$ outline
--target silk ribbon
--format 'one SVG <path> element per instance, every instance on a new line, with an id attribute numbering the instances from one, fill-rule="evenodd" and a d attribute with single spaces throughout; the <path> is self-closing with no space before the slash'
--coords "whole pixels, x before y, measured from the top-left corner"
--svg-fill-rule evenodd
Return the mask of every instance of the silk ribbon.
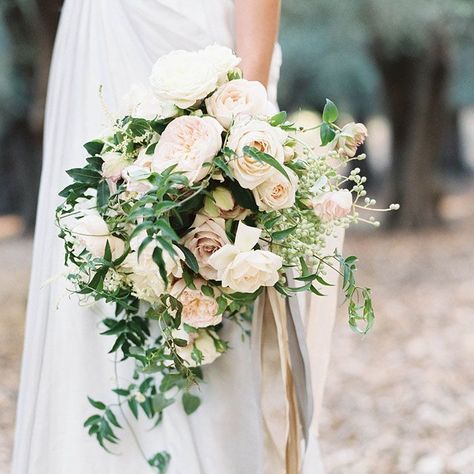
<path id="1" fill-rule="evenodd" d="M 266 288 L 257 302 L 254 313 L 252 339 L 256 361 L 255 370 L 259 381 L 261 409 L 261 419 L 263 438 L 263 461 L 262 470 L 263 474 L 300 474 L 302 462 L 309 435 L 309 427 L 312 417 L 312 399 L 310 373 L 303 324 L 299 307 L 296 297 L 283 298 L 274 288 Z M 290 285 L 293 278 L 289 274 L 288 278 Z"/>

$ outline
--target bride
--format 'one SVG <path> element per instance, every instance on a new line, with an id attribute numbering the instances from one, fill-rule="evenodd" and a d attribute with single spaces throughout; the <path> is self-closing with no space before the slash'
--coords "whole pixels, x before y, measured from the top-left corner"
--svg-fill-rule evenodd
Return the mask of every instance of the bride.
<path id="1" fill-rule="evenodd" d="M 175 49 L 195 50 L 216 43 L 232 47 L 242 59 L 241 67 L 247 79 L 260 81 L 267 86 L 270 97 L 275 101 L 280 62 L 280 50 L 276 43 L 280 6 L 278 0 L 88 0 L 65 0 L 54 53 L 48 94 L 43 169 L 27 324 L 12 474 L 132 474 L 151 471 L 145 457 L 160 450 L 167 450 L 173 458 L 168 472 L 178 474 L 283 474 L 268 471 L 264 466 L 259 409 L 252 372 L 252 356 L 249 344 L 240 342 L 240 330 L 230 325 L 223 330 L 233 349 L 206 370 L 206 383 L 201 387 L 203 403 L 197 412 L 188 418 L 179 403 L 168 409 L 159 428 L 154 431 L 138 423 L 123 432 L 113 455 L 100 450 L 81 424 L 90 413 L 86 394 L 106 400 L 115 375 L 113 358 L 108 355 L 108 340 L 97 335 L 96 327 L 106 308 L 99 305 L 80 307 L 75 299 L 67 296 L 65 279 L 60 277 L 63 271 L 62 246 L 54 226 L 53 213 L 58 203 L 57 192 L 68 183 L 64 170 L 80 165 L 83 159 L 82 144 L 108 124 L 99 96 L 99 86 L 103 87 L 104 101 L 110 110 L 117 110 L 121 98 L 133 83 L 146 81 L 152 64 L 161 56 Z M 334 290 L 329 297 L 304 301 L 315 410 L 309 444 L 301 472 L 315 474 L 322 472 L 316 438 L 319 411 L 328 360 L 329 342 L 336 301 Z"/>

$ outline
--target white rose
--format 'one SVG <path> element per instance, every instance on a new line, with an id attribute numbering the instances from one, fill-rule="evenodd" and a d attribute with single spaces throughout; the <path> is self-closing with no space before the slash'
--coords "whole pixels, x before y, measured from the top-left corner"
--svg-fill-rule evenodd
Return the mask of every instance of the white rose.
<path id="1" fill-rule="evenodd" d="M 127 115 L 138 118 L 142 118 L 147 120 L 162 119 L 172 117 L 178 113 L 178 109 L 172 102 L 160 100 L 154 95 L 150 87 L 146 87 L 141 84 L 133 84 L 127 94 L 122 99 L 120 107 L 120 116 L 127 116 Z"/>
<path id="2" fill-rule="evenodd" d="M 155 95 L 160 101 L 169 102 L 182 109 L 188 108 L 204 98 L 216 89 L 219 76 L 214 66 L 209 64 L 200 53 L 178 50 L 170 53 L 159 58 L 153 67 L 150 82 L 152 88 Z"/>
<path id="3" fill-rule="evenodd" d="M 298 176 L 290 169 L 286 167 L 286 171 L 290 179 L 287 179 L 282 173 L 278 172 L 274 174 L 264 182 L 255 188 L 253 192 L 256 202 L 260 210 L 265 211 L 269 211 L 289 208 L 293 206 L 295 202 L 296 192 L 298 184 Z"/>
<path id="4" fill-rule="evenodd" d="M 149 169 L 143 166 L 132 165 L 125 168 L 122 172 L 122 177 L 125 182 L 127 191 L 131 192 L 135 192 L 140 194 L 144 194 L 153 189 L 153 185 L 149 182 L 148 178 L 150 177 L 151 173 Z"/>
<path id="5" fill-rule="evenodd" d="M 103 160 L 102 171 L 103 177 L 114 182 L 115 182 L 121 178 L 122 172 L 130 163 L 122 154 L 115 152 L 107 152 L 101 155 Z"/>
<path id="6" fill-rule="evenodd" d="M 204 164 L 211 162 L 221 149 L 222 143 L 222 128 L 216 120 L 210 117 L 182 116 L 173 120 L 165 129 L 155 149 L 152 166 L 153 170 L 160 173 L 172 165 L 177 165 L 174 171 L 181 171 L 187 176 L 191 184 L 201 180 L 209 173 L 209 167 Z"/>
<path id="7" fill-rule="evenodd" d="M 191 230 L 183 239 L 183 243 L 194 255 L 199 265 L 199 272 L 204 278 L 214 280 L 217 276 L 217 272 L 213 267 L 209 265 L 208 261 L 211 255 L 225 245 L 230 243 L 225 231 L 225 220 L 218 218 L 213 219 L 197 214 Z"/>
<path id="8" fill-rule="evenodd" d="M 262 162 L 244 154 L 243 149 L 247 146 L 252 147 L 271 156 L 280 163 L 283 164 L 285 155 L 283 144 L 288 136 L 279 128 L 273 127 L 266 122 L 259 120 L 252 120 L 237 123 L 231 128 L 226 146 L 236 152 L 237 158 L 230 160 L 229 164 L 237 180 L 242 187 L 249 189 L 253 189 L 266 180 L 276 172 L 279 172 L 272 166 Z"/>
<path id="9" fill-rule="evenodd" d="M 201 279 L 194 280 L 195 289 L 188 288 L 184 280 L 181 279 L 176 282 L 171 289 L 170 294 L 181 302 L 183 306 L 181 317 L 183 323 L 195 328 L 201 328 L 210 326 L 214 326 L 222 322 L 222 314 L 217 314 L 218 310 L 218 305 L 215 299 L 209 296 L 204 295 L 201 291 L 202 286 L 207 282 Z"/>
<path id="10" fill-rule="evenodd" d="M 152 243 L 145 247 L 138 258 L 138 249 L 146 234 L 142 234 L 132 239 L 130 244 L 132 251 L 126 258 L 122 266 L 127 275 L 127 279 L 132 286 L 134 293 L 139 298 L 152 303 L 157 302 L 162 294 L 167 290 L 165 283 L 160 274 L 158 266 L 153 260 L 153 253 L 156 245 Z M 181 261 L 184 260 L 184 255 L 178 247 L 172 246 L 176 252 L 177 256 L 172 256 L 165 250 L 162 254 L 166 271 L 169 278 L 173 277 L 178 278 L 182 278 L 182 272 Z"/>
<path id="11" fill-rule="evenodd" d="M 330 148 L 350 158 L 354 157 L 356 155 L 358 147 L 363 144 L 368 135 L 367 127 L 361 123 L 357 123 L 351 122 L 343 127 L 341 131 L 337 133 L 335 138 L 329 145 Z"/>
<path id="12" fill-rule="evenodd" d="M 189 343 L 183 347 L 177 346 L 176 348 L 177 354 L 191 367 L 195 367 L 198 365 L 192 357 L 192 353 L 194 346 L 201 352 L 203 359 L 199 365 L 205 365 L 210 364 L 216 360 L 221 354 L 216 348 L 212 335 L 217 339 L 218 337 L 216 333 L 212 331 L 201 329 L 196 332 L 188 333 L 183 329 L 173 331 L 173 336 L 176 338 L 183 339 Z"/>
<path id="13" fill-rule="evenodd" d="M 95 257 L 104 257 L 106 245 L 108 241 L 111 250 L 113 259 L 120 257 L 124 251 L 124 242 L 120 239 L 111 235 L 107 225 L 103 218 L 97 214 L 91 213 L 77 220 L 77 224 L 72 227 L 71 231 L 78 243 L 84 247 Z"/>
<path id="14" fill-rule="evenodd" d="M 353 201 L 351 191 L 344 189 L 325 193 L 312 201 L 312 205 L 315 213 L 322 221 L 329 221 L 333 219 L 344 217 L 351 213 Z"/>
<path id="15" fill-rule="evenodd" d="M 205 197 L 203 212 L 208 216 L 214 218 L 219 217 L 226 219 L 243 220 L 249 215 L 251 211 L 243 208 L 236 203 L 230 191 L 222 186 L 217 186 L 210 194 Z"/>
<path id="16" fill-rule="evenodd" d="M 267 103 L 268 101 L 266 89 L 260 82 L 254 81 L 248 81 L 244 79 L 239 79 L 228 82 L 221 86 L 205 101 L 208 113 L 216 118 L 223 127 L 227 129 L 230 127 L 235 117 L 241 114 L 249 114 L 253 116 L 257 116 L 263 114 L 267 111 Z"/>
<path id="17" fill-rule="evenodd" d="M 213 67 L 217 75 L 219 84 L 227 80 L 227 73 L 234 68 L 240 63 L 241 59 L 236 56 L 230 48 L 215 44 L 207 47 L 199 52 L 199 53 L 206 63 Z"/>
<path id="18" fill-rule="evenodd" d="M 234 245 L 227 245 L 216 252 L 210 257 L 209 262 L 218 272 L 218 279 L 222 281 L 222 286 L 227 287 L 237 292 L 252 293 L 264 286 L 273 286 L 279 279 L 279 270 L 283 264 L 283 259 L 270 251 L 258 250 L 252 250 L 257 243 L 261 233 L 260 229 L 254 228 L 247 226 L 241 222 L 239 222 Z"/>

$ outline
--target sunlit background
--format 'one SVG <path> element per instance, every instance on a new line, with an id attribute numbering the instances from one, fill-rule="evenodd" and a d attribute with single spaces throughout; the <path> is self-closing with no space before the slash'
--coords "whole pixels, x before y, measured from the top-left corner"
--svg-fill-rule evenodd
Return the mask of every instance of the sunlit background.
<path id="1" fill-rule="evenodd" d="M 279 95 L 281 107 L 293 113 L 306 124 L 316 123 L 327 96 L 337 103 L 343 113 L 341 123 L 353 120 L 368 123 L 367 161 L 360 166 L 369 178 L 369 190 L 382 205 L 398 201 L 403 207 L 377 230 L 360 227 L 347 235 L 344 252 L 360 255 L 359 281 L 373 288 L 377 318 L 376 326 L 368 336 L 360 337 L 349 330 L 342 307 L 336 325 L 320 436 L 328 474 L 474 474 L 474 225 L 474 2 L 470 0 L 286 0 L 283 9 L 281 40 L 284 56 Z M 0 472 L 8 472 L 11 452 L 36 199 L 40 169 L 44 99 L 50 55 L 61 1 L 55 0 L 0 0 L 0 401 Z M 317 144 L 317 135 L 309 138 Z"/>

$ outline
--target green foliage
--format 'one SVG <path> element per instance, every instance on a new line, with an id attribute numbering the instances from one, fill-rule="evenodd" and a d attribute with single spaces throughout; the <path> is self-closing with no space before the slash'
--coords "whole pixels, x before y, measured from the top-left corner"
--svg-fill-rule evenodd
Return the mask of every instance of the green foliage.
<path id="1" fill-rule="evenodd" d="M 200 398 L 187 392 L 184 392 L 182 398 L 182 402 L 184 410 L 188 415 L 192 414 L 193 412 L 197 410 L 201 403 Z"/>
<path id="2" fill-rule="evenodd" d="M 165 451 L 161 451 L 151 458 L 148 461 L 150 465 L 158 470 L 156 471 L 160 474 L 165 474 L 167 471 L 171 458 L 170 454 Z"/>

